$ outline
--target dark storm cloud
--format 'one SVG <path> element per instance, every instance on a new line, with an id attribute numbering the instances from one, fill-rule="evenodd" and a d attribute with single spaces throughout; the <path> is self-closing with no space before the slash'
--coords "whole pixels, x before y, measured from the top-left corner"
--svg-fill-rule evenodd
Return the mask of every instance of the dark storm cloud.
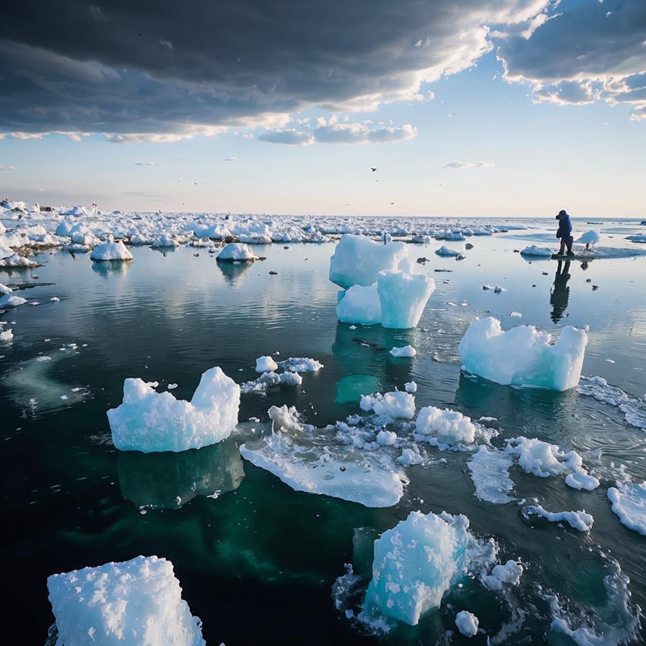
<path id="1" fill-rule="evenodd" d="M 534 83 L 536 100 L 547 100 L 557 103 L 589 103 L 600 98 L 615 103 L 626 102 L 636 107 L 632 117 L 641 120 L 646 99 L 644 89 L 646 74 L 646 0 L 607 0 L 603 2 L 591 2 L 563 12 L 537 28 L 529 39 L 518 35 L 502 40 L 498 54 L 506 68 L 506 77 L 511 80 L 528 80 Z"/>
<path id="2" fill-rule="evenodd" d="M 430 80 L 466 68 L 490 48 L 486 26 L 524 21 L 541 11 L 548 0 L 399 0 L 328 0 L 268 2 L 264 0 L 221 0 L 217 2 L 168 0 L 87 2 L 83 1 L 4 3 L 0 23 L 0 71 L 4 88 L 0 97 L 0 126 L 3 131 L 83 133 L 105 132 L 122 141 L 217 133 L 219 128 L 234 125 L 240 127 L 262 124 L 285 128 L 289 114 L 310 106 L 338 109 L 376 108 L 380 103 L 414 96 L 422 79 Z"/>
<path id="3" fill-rule="evenodd" d="M 336 110 L 374 109 L 384 102 L 414 99 L 422 80 L 431 81 L 469 67 L 492 47 L 488 30 L 493 27 L 517 31 L 544 18 L 549 0 L 351 0 L 284 0 L 275 3 L 264 0 L 186 0 L 111 0 L 89 4 L 77 0 L 3 3 L 0 18 L 0 131 L 30 135 L 55 131 L 65 133 L 108 133 L 113 141 L 165 141 L 186 136 L 217 133 L 229 127 L 247 128 L 260 125 L 289 131 L 289 115 L 313 106 Z M 537 68 L 533 54 L 522 51 L 522 45 L 512 38 L 505 45 L 510 73 L 532 75 Z M 609 49 L 616 70 L 630 68 L 617 37 Z M 570 78 L 568 66 L 555 63 L 551 82 Z M 528 43 L 558 22 L 556 18 L 540 27 Z M 329 137 L 348 137 L 348 132 L 329 132 Z"/>

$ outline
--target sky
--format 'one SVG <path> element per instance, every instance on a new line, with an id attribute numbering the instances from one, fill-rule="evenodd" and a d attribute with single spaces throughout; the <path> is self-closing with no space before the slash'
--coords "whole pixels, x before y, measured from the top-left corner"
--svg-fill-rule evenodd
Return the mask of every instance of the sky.
<path id="1" fill-rule="evenodd" d="M 563 207 L 577 217 L 646 217 L 646 0 L 352 0 L 283 0 L 155 1 L 97 0 L 97 4 L 65 0 L 59 2 L 14 3 L 0 11 L 0 197 L 44 204 L 98 204 L 102 209 L 307 214 L 551 217 Z"/>

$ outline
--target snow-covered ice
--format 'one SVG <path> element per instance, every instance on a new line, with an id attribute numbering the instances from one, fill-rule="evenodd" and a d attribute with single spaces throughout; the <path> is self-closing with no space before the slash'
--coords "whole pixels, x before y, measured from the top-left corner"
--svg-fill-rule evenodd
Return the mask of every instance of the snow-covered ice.
<path id="1" fill-rule="evenodd" d="M 593 397 L 598 401 L 603 402 L 616 407 L 621 410 L 628 424 L 646 430 L 646 395 L 640 398 L 630 396 L 621 389 L 608 383 L 604 378 L 598 376 L 592 377 L 588 377 L 582 376 L 580 382 L 576 390 L 581 394 Z"/>
<path id="2" fill-rule="evenodd" d="M 461 252 L 457 250 L 452 249 L 443 245 L 439 248 L 435 250 L 435 254 L 439 256 L 450 257 L 455 257 L 459 256 Z"/>
<path id="3" fill-rule="evenodd" d="M 376 439 L 377 443 L 383 446 L 390 446 L 396 443 L 397 439 L 397 435 L 393 431 L 381 430 L 377 435 Z"/>
<path id="4" fill-rule="evenodd" d="M 350 449 L 344 445 L 336 445 L 330 442 L 329 432 L 315 434 L 309 429 L 304 430 L 290 412 L 287 416 L 279 409 L 280 413 L 273 418 L 275 432 L 258 441 L 241 445 L 240 452 L 244 458 L 256 466 L 268 471 L 296 491 L 329 496 L 361 504 L 373 508 L 389 507 L 395 505 L 403 496 L 405 477 L 391 465 L 374 452 L 366 452 Z M 275 431 L 280 423 L 280 431 Z"/>
<path id="5" fill-rule="evenodd" d="M 415 399 L 409 392 L 395 391 L 383 394 L 377 393 L 370 395 L 362 395 L 360 402 L 361 409 L 367 412 L 374 411 L 375 414 L 389 417 L 393 419 L 412 419 L 415 414 Z"/>
<path id="6" fill-rule="evenodd" d="M 220 262 L 246 262 L 258 260 L 258 256 L 254 254 L 247 244 L 237 243 L 230 243 L 225 245 L 218 255 L 216 260 Z"/>
<path id="7" fill-rule="evenodd" d="M 415 393 L 417 390 L 417 386 L 416 382 L 412 381 L 411 382 L 407 382 L 405 385 L 405 391 L 409 393 Z"/>
<path id="8" fill-rule="evenodd" d="M 460 611 L 456 617 L 456 626 L 461 634 L 467 637 L 474 637 L 478 632 L 479 620 L 475 615 L 468 611 Z"/>
<path id="9" fill-rule="evenodd" d="M 535 515 L 543 517 L 550 522 L 566 522 L 574 529 L 584 532 L 590 531 L 594 522 L 594 518 L 584 510 L 574 511 L 552 512 L 547 511 L 540 505 L 533 505 L 522 508 L 524 516 L 531 515 Z"/>
<path id="10" fill-rule="evenodd" d="M 121 241 L 115 242 L 105 242 L 94 247 L 90 255 L 90 259 L 97 261 L 128 261 L 133 260 L 133 256 Z"/>
<path id="11" fill-rule="evenodd" d="M 271 356 L 263 356 L 256 359 L 255 371 L 258 373 L 270 372 L 278 369 L 278 365 L 275 361 Z"/>
<path id="12" fill-rule="evenodd" d="M 473 320 L 459 345 L 458 351 L 465 371 L 504 385 L 541 388 L 563 391 L 576 387 L 579 382 L 588 337 L 585 331 L 569 326 L 563 329 L 557 343 L 553 343 L 551 334 L 539 331 L 532 326 L 517 326 L 505 332 L 501 327 L 500 321 L 492 317 Z"/>
<path id="13" fill-rule="evenodd" d="M 519 459 L 519 464 L 525 472 L 541 477 L 581 472 L 585 473 L 581 456 L 575 451 L 564 452 L 556 445 L 533 438 L 521 436 L 507 440 L 506 452 L 511 455 L 516 455 Z"/>
<path id="14" fill-rule="evenodd" d="M 398 270 L 402 264 L 408 266 L 410 262 L 407 246 L 401 242 L 393 242 L 386 244 L 376 242 L 364 236 L 352 235 L 343 235 L 337 245 L 330 261 L 329 279 L 334 283 L 347 290 L 354 285 L 361 285 L 366 287 L 374 284 L 377 279 L 377 274 L 383 270 Z"/>
<path id="15" fill-rule="evenodd" d="M 569 487 L 579 490 L 586 490 L 591 491 L 597 488 L 600 484 L 598 479 L 582 471 L 577 471 L 567 475 L 565 481 Z"/>
<path id="16" fill-rule="evenodd" d="M 8 343 L 12 341 L 14 336 L 13 333 L 12 329 L 8 329 L 0 331 L 0 343 Z"/>
<path id="17" fill-rule="evenodd" d="M 26 299 L 22 297 L 10 294 L 6 294 L 0 298 L 0 308 L 14 308 L 27 303 Z"/>
<path id="18" fill-rule="evenodd" d="M 408 345 L 406 346 L 398 347 L 394 347 L 390 350 L 390 354 L 395 357 L 404 358 L 410 358 L 416 356 L 417 352 L 412 346 Z"/>
<path id="19" fill-rule="evenodd" d="M 530 245 L 521 250 L 520 253 L 527 256 L 538 257 L 551 258 L 554 252 L 550 248 L 546 247 L 540 247 L 536 245 Z"/>
<path id="20" fill-rule="evenodd" d="M 631 529 L 643 535 L 646 535 L 646 480 L 640 484 L 630 482 L 618 483 L 616 487 L 610 487 L 608 490 L 608 497 L 612 505 L 612 510 L 619 518 L 622 524 Z"/>
<path id="21" fill-rule="evenodd" d="M 469 523 L 466 517 L 412 511 L 408 517 L 393 528 L 384 532 L 374 545 L 374 557 L 372 569 L 372 579 L 369 585 L 364 605 L 366 612 L 374 608 L 381 614 L 415 626 L 425 613 L 440 606 L 443 596 L 465 570 Z"/>
<path id="22" fill-rule="evenodd" d="M 467 464 L 471 474 L 471 478 L 476 488 L 476 496 L 481 500 L 497 504 L 503 504 L 515 500 L 511 495 L 513 488 L 513 483 L 509 475 L 509 470 L 512 465 L 512 458 L 507 453 L 482 445 L 472 457 Z"/>
<path id="23" fill-rule="evenodd" d="M 123 403 L 118 407 L 107 412 L 115 447 L 119 449 L 144 452 L 183 451 L 216 443 L 228 437 L 237 424 L 240 399 L 240 387 L 218 367 L 214 367 L 203 374 L 190 402 L 176 399 L 169 391 L 157 393 L 151 385 L 138 378 L 125 379 Z"/>
<path id="24" fill-rule="evenodd" d="M 286 371 L 302 373 L 309 372 L 317 372 L 325 366 L 322 363 L 315 359 L 304 357 L 291 357 L 278 363 L 279 368 Z"/>
<path id="25" fill-rule="evenodd" d="M 205 646 L 199 619 L 192 616 L 188 604 L 181 598 L 182 591 L 171 562 L 163 558 L 139 556 L 129 561 L 102 565 L 50 576 L 47 581 L 49 596 L 58 629 L 58 644 L 66 646 L 142 646 L 146 645 L 185 646 Z"/>

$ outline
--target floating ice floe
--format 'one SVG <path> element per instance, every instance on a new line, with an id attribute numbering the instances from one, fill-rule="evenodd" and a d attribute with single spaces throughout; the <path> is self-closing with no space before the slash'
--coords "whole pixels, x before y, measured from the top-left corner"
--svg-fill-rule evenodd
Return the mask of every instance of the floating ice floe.
<path id="1" fill-rule="evenodd" d="M 13 340 L 14 336 L 11 328 L 6 330 L 4 330 L 0 331 L 0 343 L 9 343 Z"/>
<path id="2" fill-rule="evenodd" d="M 171 235 L 167 233 L 161 233 L 153 242 L 151 246 L 154 248 L 165 249 L 174 248 L 180 245 L 179 244 L 178 241 Z"/>
<path id="3" fill-rule="evenodd" d="M 646 243 L 646 235 L 644 234 L 637 234 L 635 235 L 628 236 L 627 235 L 626 240 L 633 242 L 642 243 Z"/>
<path id="4" fill-rule="evenodd" d="M 416 382 L 412 381 L 411 382 L 407 382 L 405 385 L 405 391 L 409 393 L 415 393 L 417 390 L 417 386 Z"/>
<path id="5" fill-rule="evenodd" d="M 619 518 L 622 524 L 631 529 L 643 535 L 646 535 L 646 480 L 640 484 L 630 482 L 618 483 L 616 487 L 610 487 L 608 490 L 608 497 L 612 505 L 612 510 Z"/>
<path id="6" fill-rule="evenodd" d="M 408 345 L 401 347 L 394 347 L 390 350 L 390 354 L 395 357 L 402 358 L 410 358 L 415 357 L 417 353 L 415 349 L 412 346 Z"/>
<path id="7" fill-rule="evenodd" d="M 468 611 L 460 611 L 456 617 L 456 626 L 461 634 L 467 637 L 474 637 L 478 632 L 479 620 L 475 615 Z"/>
<path id="8" fill-rule="evenodd" d="M 278 363 L 278 367 L 285 371 L 300 373 L 309 372 L 317 372 L 325 366 L 317 360 L 311 358 L 301 357 L 291 357 Z"/>
<path id="9" fill-rule="evenodd" d="M 588 337 L 585 331 L 569 326 L 563 329 L 557 343 L 553 344 L 551 334 L 539 331 L 532 326 L 519 326 L 503 332 L 500 321 L 492 317 L 472 321 L 458 348 L 464 371 L 504 385 L 541 388 L 563 391 L 578 386 Z"/>
<path id="10" fill-rule="evenodd" d="M 457 444 L 472 444 L 475 440 L 477 429 L 470 418 L 457 411 L 446 409 L 442 410 L 432 406 L 421 408 L 416 423 L 416 434 L 435 440 L 431 443 L 450 445 Z"/>
<path id="11" fill-rule="evenodd" d="M 0 257 L 0 268 L 14 268 L 18 269 L 35 268 L 39 266 L 39 263 L 32 261 L 27 258 L 16 253 L 13 253 L 4 257 Z"/>
<path id="12" fill-rule="evenodd" d="M 461 253 L 460 251 L 449 248 L 443 245 L 439 248 L 435 250 L 435 254 L 439 256 L 448 257 L 458 257 Z"/>
<path id="13" fill-rule="evenodd" d="M 121 241 L 115 242 L 105 242 L 94 247 L 90 255 L 90 259 L 97 261 L 129 261 L 133 260 L 133 256 Z"/>
<path id="14" fill-rule="evenodd" d="M 102 565 L 50 576 L 47 584 L 58 633 L 57 644 L 68 646 L 110 646 L 116 644 L 124 646 L 160 645 L 171 646 L 205 646 L 200 620 L 192 616 L 188 604 L 181 598 L 182 591 L 171 562 L 156 556 L 145 557 L 139 556 L 129 561 Z"/>
<path id="15" fill-rule="evenodd" d="M 386 454 L 355 449 L 335 439 L 328 429 L 317 429 L 311 426 L 302 425 L 295 409 L 285 407 L 269 409 L 273 425 L 272 433 L 258 440 L 247 442 L 239 447 L 241 455 L 252 464 L 269 472 L 296 491 L 329 496 L 361 504 L 367 507 L 376 508 L 393 506 L 401 499 L 407 479 Z"/>
<path id="16" fill-rule="evenodd" d="M 583 510 L 575 511 L 551 512 L 547 511 L 540 505 L 527 506 L 523 508 L 523 514 L 526 518 L 529 515 L 541 516 L 551 522 L 565 522 L 578 531 L 586 532 L 590 531 L 594 522 L 594 518 Z"/>
<path id="17" fill-rule="evenodd" d="M 506 440 L 507 444 L 506 450 L 507 454 L 518 456 L 520 466 L 525 472 L 541 477 L 547 477 L 566 474 L 574 476 L 565 482 L 572 488 L 592 490 L 599 486 L 599 481 L 595 478 L 588 475 L 583 465 L 583 461 L 580 455 L 575 451 L 564 452 L 556 445 L 533 438 L 532 439 L 521 436 Z"/>
<path id="18" fill-rule="evenodd" d="M 248 245 L 240 243 L 230 243 L 225 245 L 218 255 L 216 259 L 219 262 L 249 262 L 257 260 L 260 258 L 252 252 Z"/>
<path id="19" fill-rule="evenodd" d="M 588 377 L 582 376 L 577 389 L 579 393 L 587 396 L 591 396 L 598 401 L 603 402 L 616 407 L 623 413 L 626 420 L 629 424 L 638 428 L 646 429 L 646 394 L 643 398 L 632 397 L 619 388 L 611 385 L 603 378 L 598 376 L 592 377 Z"/>
<path id="20" fill-rule="evenodd" d="M 240 399 L 240 387 L 231 379 L 225 375 L 218 366 L 205 372 L 190 402 L 176 399 L 173 394 L 167 391 L 158 394 L 150 384 L 138 378 L 125 379 L 123 403 L 118 407 L 107 412 L 115 447 L 121 450 L 146 452 L 181 451 L 198 448 L 216 443 L 229 436 L 237 424 Z"/>
<path id="21" fill-rule="evenodd" d="M 360 402 L 361 409 L 367 412 L 372 411 L 376 414 L 396 419 L 412 419 L 415 414 L 415 398 L 408 392 L 395 391 L 383 394 L 377 393 L 370 395 L 362 395 Z"/>
<path id="22" fill-rule="evenodd" d="M 509 476 L 509 470 L 512 465 L 512 457 L 506 453 L 483 445 L 471 458 L 467 464 L 471 474 L 471 478 L 476 488 L 476 497 L 484 501 L 496 504 L 503 504 L 515 500 L 511 495 L 513 488 L 513 482 Z"/>
<path id="23" fill-rule="evenodd" d="M 0 298 L 0 308 L 15 308 L 28 302 L 26 299 L 16 295 L 6 294 Z"/>
<path id="24" fill-rule="evenodd" d="M 443 596 L 465 571 L 469 521 L 466 517 L 443 513 L 439 515 L 412 511 L 408 518 L 386 532 L 375 542 L 372 575 L 364 604 L 365 612 L 375 610 L 382 615 L 416 626 L 424 614 L 440 606 Z"/>
<path id="25" fill-rule="evenodd" d="M 0 295 L 7 295 L 12 293 L 13 291 L 12 289 L 8 287 L 1 283 L 0 284 Z"/>
<path id="26" fill-rule="evenodd" d="M 521 250 L 520 252 L 522 255 L 536 257 L 551 258 L 554 252 L 550 248 L 546 247 L 540 247 L 536 245 L 530 245 Z"/>
<path id="27" fill-rule="evenodd" d="M 377 243 L 364 236 L 350 235 L 343 235 L 337 245 L 331 258 L 329 276 L 329 280 L 347 290 L 356 284 L 366 287 L 374 284 L 380 271 L 387 270 L 399 270 L 401 266 L 408 266 L 410 262 L 407 247 L 403 242 L 393 242 L 386 244 Z"/>

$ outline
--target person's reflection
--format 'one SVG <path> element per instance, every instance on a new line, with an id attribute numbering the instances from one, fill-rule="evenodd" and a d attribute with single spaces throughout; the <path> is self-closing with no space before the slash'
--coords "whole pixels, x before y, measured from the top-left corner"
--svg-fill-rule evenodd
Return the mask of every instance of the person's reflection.
<path id="1" fill-rule="evenodd" d="M 551 291 L 550 301 L 552 308 L 551 320 L 556 324 L 564 317 L 568 304 L 570 288 L 566 285 L 571 277 L 569 271 L 570 265 L 570 261 L 564 262 L 558 260 L 558 264 L 553 287 Z"/>

